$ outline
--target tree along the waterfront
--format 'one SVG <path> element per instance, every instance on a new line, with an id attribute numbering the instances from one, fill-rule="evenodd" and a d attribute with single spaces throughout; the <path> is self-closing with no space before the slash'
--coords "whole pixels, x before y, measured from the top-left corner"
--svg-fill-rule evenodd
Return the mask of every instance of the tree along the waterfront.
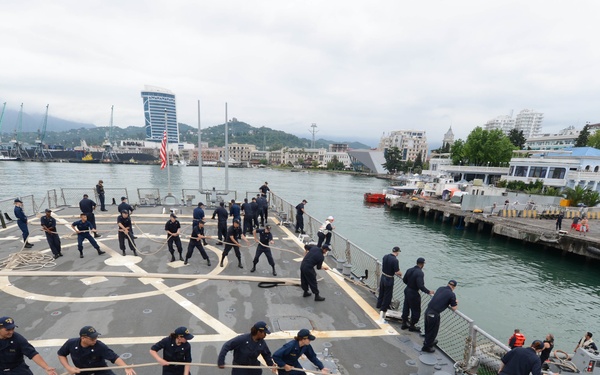
<path id="1" fill-rule="evenodd" d="M 520 150 L 523 149 L 524 145 L 525 145 L 526 139 L 522 130 L 518 130 L 514 128 L 509 131 L 508 136 L 508 137 L 512 144 Z"/>
<path id="2" fill-rule="evenodd" d="M 509 162 L 512 156 L 512 153 L 515 147 L 507 136 L 499 129 L 485 130 L 480 127 L 476 127 L 468 136 L 466 142 L 459 139 L 453 145 L 451 151 L 451 158 L 454 164 L 480 166 L 486 165 L 493 166 L 498 166 Z"/>
<path id="3" fill-rule="evenodd" d="M 576 186 L 573 188 L 567 188 L 563 189 L 563 196 L 570 202 L 570 206 L 578 206 L 579 204 L 583 204 L 586 206 L 591 207 L 595 206 L 600 203 L 600 193 L 588 187 L 584 188 L 580 186 Z"/>
<path id="4" fill-rule="evenodd" d="M 583 128 L 578 137 L 575 143 L 575 147 L 586 147 L 588 144 L 588 139 L 590 135 L 589 126 L 586 124 Z"/>

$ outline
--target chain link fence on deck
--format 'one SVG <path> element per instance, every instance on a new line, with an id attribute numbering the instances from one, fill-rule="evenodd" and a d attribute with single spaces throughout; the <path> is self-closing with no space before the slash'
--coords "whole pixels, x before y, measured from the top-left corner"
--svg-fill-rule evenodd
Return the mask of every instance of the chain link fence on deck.
<path id="1" fill-rule="evenodd" d="M 506 346 L 476 326 L 473 320 L 458 311 L 454 312 L 448 309 L 441 314 L 440 330 L 437 338 L 438 342 L 437 346 L 453 360 L 462 371 L 482 375 L 492 375 L 498 372 L 500 364 L 500 358 L 509 350 Z M 331 244 L 333 249 L 330 253 L 339 264 L 342 259 L 347 268 L 351 269 L 350 276 L 359 281 L 366 287 L 377 294 L 381 275 L 381 262 L 377 259 L 338 233 L 334 231 L 332 237 Z M 288 202 L 275 194 L 271 193 L 270 207 L 277 217 L 295 230 L 296 214 L 295 205 Z M 317 233 L 323 222 L 319 221 L 308 214 L 304 214 L 304 229 L 308 238 L 303 238 L 305 243 L 311 240 L 317 242 Z M 392 309 L 401 311 L 404 298 L 405 283 L 396 275 L 392 301 Z M 421 322 L 424 321 L 424 314 L 431 299 L 429 295 L 422 294 L 422 302 L 421 307 L 422 313 Z"/>
<path id="2" fill-rule="evenodd" d="M 3 217 L 3 219 L 0 223 L 3 222 L 6 224 L 13 222 L 16 222 L 17 219 L 14 214 L 14 206 L 15 208 L 14 199 L 19 198 L 23 203 L 23 207 L 24 212 L 28 217 L 34 215 L 40 211 L 40 207 L 36 206 L 36 203 L 33 195 L 27 195 L 25 196 L 17 197 L 1 200 L 0 201 L 0 212 Z"/>

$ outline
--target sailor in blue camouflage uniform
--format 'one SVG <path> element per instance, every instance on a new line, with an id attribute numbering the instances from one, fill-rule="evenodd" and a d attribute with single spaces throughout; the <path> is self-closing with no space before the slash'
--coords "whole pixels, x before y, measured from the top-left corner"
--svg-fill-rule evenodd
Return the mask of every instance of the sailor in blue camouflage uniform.
<path id="1" fill-rule="evenodd" d="M 48 374 L 53 375 L 57 374 L 54 368 L 50 367 L 32 345 L 21 335 L 15 331 L 16 326 L 14 320 L 10 317 L 5 316 L 0 319 L 0 373 L 4 373 L 14 375 L 34 375 L 24 360 L 25 356 L 42 368 Z"/>
<path id="2" fill-rule="evenodd" d="M 240 205 L 235 202 L 235 199 L 231 199 L 229 213 L 233 220 L 237 220 L 241 222 L 241 209 Z"/>
<path id="3" fill-rule="evenodd" d="M 424 274 L 422 270 L 425 264 L 425 258 L 419 257 L 416 262 L 415 266 L 407 270 L 403 278 L 403 282 L 407 285 L 404 291 L 404 296 L 405 296 L 402 313 L 402 324 L 401 329 L 408 329 L 412 332 L 420 332 L 420 327 L 416 326 L 421 314 L 421 296 L 419 291 L 431 295 L 435 294 L 424 286 Z M 409 312 L 410 314 L 410 321 L 409 318 Z"/>
<path id="4" fill-rule="evenodd" d="M 129 218 L 132 219 L 131 215 L 135 209 L 134 207 L 130 205 L 127 201 L 128 200 L 126 196 L 122 196 L 121 198 L 121 202 L 118 206 L 117 209 L 120 214 L 123 210 L 127 210 L 129 214 Z M 133 231 L 133 227 L 132 227 L 129 234 L 132 239 L 137 239 Z"/>
<path id="5" fill-rule="evenodd" d="M 71 226 L 76 232 L 78 235 L 77 239 L 78 241 L 78 249 L 80 253 L 80 258 L 84 258 L 83 253 L 83 243 L 84 239 L 87 239 L 97 251 L 98 255 L 102 255 L 106 253 L 100 250 L 100 248 L 98 244 L 95 240 L 90 234 L 91 232 L 95 232 L 96 230 L 88 220 L 87 222 L 87 215 L 84 213 L 80 213 L 80 220 L 73 222 Z"/>
<path id="6" fill-rule="evenodd" d="M 168 336 L 162 339 L 151 347 L 150 353 L 162 367 L 162 375 L 188 375 L 190 372 L 190 365 L 182 365 L 168 364 L 168 362 L 192 363 L 191 346 L 188 341 L 194 337 L 186 327 L 178 327 L 175 331 Z M 163 352 L 163 357 L 161 358 L 158 353 L 161 349 Z"/>
<path id="7" fill-rule="evenodd" d="M 223 345 L 219 354 L 217 363 L 219 368 L 223 369 L 225 365 L 225 359 L 228 352 L 233 350 L 233 360 L 231 364 L 241 366 L 260 366 L 261 364 L 257 359 L 260 354 L 268 366 L 274 366 L 274 364 L 270 350 L 265 340 L 266 335 L 270 333 L 268 326 L 264 321 L 258 321 L 251 329 L 250 333 L 240 335 L 228 341 Z M 233 368 L 231 374 L 234 375 L 258 375 L 262 374 L 262 369 L 257 369 Z"/>
<path id="8" fill-rule="evenodd" d="M 274 353 L 273 354 L 273 359 L 277 366 L 285 368 L 277 370 L 279 375 L 302 375 L 306 373 L 302 371 L 292 370 L 292 368 L 302 368 L 299 360 L 303 355 L 317 367 L 324 374 L 328 374 L 329 371 L 319 359 L 311 345 L 311 341 L 315 340 L 316 337 L 310 333 L 309 329 L 301 329 L 293 340 L 288 342 Z"/>
<path id="9" fill-rule="evenodd" d="M 401 252 L 400 247 L 394 246 L 391 253 L 385 255 L 382 260 L 382 273 L 380 281 L 378 297 L 376 306 L 380 311 L 382 322 L 385 316 L 385 314 L 390 307 L 392 300 L 395 276 L 402 276 L 402 273 L 399 268 L 398 254 Z"/>
<path id="10" fill-rule="evenodd" d="M 22 232 L 22 236 L 24 241 L 24 248 L 30 248 L 34 246 L 28 242 L 29 233 L 27 225 L 28 221 L 27 217 L 22 207 L 24 203 L 18 198 L 14 200 L 14 214 L 17 219 L 17 224 Z"/>
<path id="11" fill-rule="evenodd" d="M 108 367 L 106 363 L 107 360 L 118 366 L 127 366 L 127 364 L 112 350 L 102 342 L 96 339 L 99 334 L 93 326 L 84 326 L 81 329 L 77 338 L 68 339 L 58 351 L 57 353 L 60 362 L 69 373 L 80 373 L 79 369 Z M 82 372 L 83 374 L 104 375 L 115 375 L 111 369 L 89 372 Z M 125 368 L 126 375 L 134 375 L 137 373 L 131 368 Z M 70 355 L 74 366 L 71 366 L 67 358 Z"/>
<path id="12" fill-rule="evenodd" d="M 79 206 L 82 213 L 86 214 L 88 222 L 92 225 L 93 229 L 97 229 L 94 211 L 97 206 L 95 202 L 90 199 L 87 194 L 83 194 L 83 199 L 79 202 Z M 101 235 L 94 230 L 94 237 L 101 237 Z"/>
<path id="13" fill-rule="evenodd" d="M 203 202 L 199 202 L 197 206 L 193 211 L 193 227 L 196 227 L 199 221 L 204 220 L 205 214 L 205 212 L 203 208 L 204 206 Z"/>
<path id="14" fill-rule="evenodd" d="M 457 309 L 457 302 L 454 290 L 458 283 L 454 280 L 450 280 L 446 286 L 443 286 L 437 289 L 434 295 L 429 303 L 425 313 L 425 338 L 423 346 L 421 350 L 430 353 L 436 352 L 433 346 L 435 346 L 437 342 L 436 338 L 439 330 L 440 320 L 440 314 L 448 308 L 454 311 Z"/>
<path id="15" fill-rule="evenodd" d="M 258 243 L 254 259 L 253 260 L 253 266 L 250 272 L 256 272 L 256 266 L 259 260 L 260 256 L 264 253 L 267 258 L 268 262 L 272 268 L 272 272 L 273 276 L 277 276 L 275 268 L 275 262 L 274 262 L 270 247 L 268 245 L 274 243 L 270 225 L 268 225 L 263 229 L 254 229 L 253 233 L 255 241 Z"/>
<path id="16" fill-rule="evenodd" d="M 42 228 L 45 233 L 47 241 L 51 250 L 53 254 L 54 259 L 63 256 L 61 252 L 61 241 L 58 233 L 56 227 L 56 219 L 52 217 L 52 211 L 49 209 L 45 209 L 45 216 L 42 216 L 40 220 Z"/>
<path id="17" fill-rule="evenodd" d="M 233 249 L 238 260 L 238 267 L 243 268 L 241 261 L 241 256 L 239 239 L 243 239 L 248 245 L 248 241 L 243 233 L 238 220 L 234 220 L 232 226 L 228 228 L 227 235 L 226 244 L 222 254 L 220 265 L 222 267 L 224 267 L 224 260 L 227 256 L 230 250 Z"/>

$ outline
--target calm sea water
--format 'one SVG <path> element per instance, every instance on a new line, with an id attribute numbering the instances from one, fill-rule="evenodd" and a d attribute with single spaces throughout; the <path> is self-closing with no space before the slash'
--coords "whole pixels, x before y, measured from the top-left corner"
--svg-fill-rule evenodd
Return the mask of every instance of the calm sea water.
<path id="1" fill-rule="evenodd" d="M 571 352 L 585 331 L 589 330 L 599 335 L 600 319 L 598 308 L 600 289 L 599 263 L 500 238 L 457 229 L 450 225 L 363 203 L 363 192 L 380 191 L 387 185 L 386 181 L 365 177 L 318 173 L 292 172 L 264 169 L 230 169 L 229 188 L 238 191 L 238 197 L 243 197 L 248 192 L 256 193 L 259 186 L 267 180 L 272 190 L 294 204 L 306 198 L 309 202 L 305 210 L 319 218 L 335 215 L 337 231 L 379 259 L 397 245 L 401 247 L 400 263 L 403 270 L 413 266 L 417 257 L 422 256 L 426 259 L 425 276 L 426 286 L 432 290 L 444 284 L 451 278 L 458 280 L 459 286 L 456 291 L 460 310 L 475 320 L 476 324 L 502 341 L 507 341 L 514 328 L 520 328 L 527 337 L 527 342 L 542 338 L 549 332 L 556 336 L 556 348 Z M 138 188 L 160 188 L 163 194 L 167 192 L 167 172 L 156 166 L 134 165 L 92 165 L 65 163 L 0 162 L 0 200 L 33 193 L 39 203 L 48 189 L 64 187 L 92 187 L 102 178 L 106 188 L 128 188 L 131 195 Z M 172 190 L 175 194 L 182 189 L 197 189 L 199 185 L 198 167 L 172 167 L 171 172 Z M 224 168 L 203 168 L 203 188 L 224 190 Z"/>

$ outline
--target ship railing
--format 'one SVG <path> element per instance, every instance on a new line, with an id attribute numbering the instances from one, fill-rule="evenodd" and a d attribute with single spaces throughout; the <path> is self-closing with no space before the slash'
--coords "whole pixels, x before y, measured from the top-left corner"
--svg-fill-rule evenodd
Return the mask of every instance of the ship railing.
<path id="1" fill-rule="evenodd" d="M 453 311 L 449 309 L 441 314 L 440 328 L 437 338 L 437 347 L 461 367 L 464 372 L 483 374 L 498 374 L 500 359 L 508 349 L 505 345 L 475 325 L 473 320 L 459 311 Z M 337 261 L 337 267 L 344 274 L 358 281 L 372 292 L 375 297 L 378 291 L 381 277 L 381 261 L 338 233 L 334 230 L 331 241 L 332 250 L 329 254 Z M 271 210 L 276 212 L 279 217 L 287 217 L 293 231 L 296 223 L 295 205 L 291 204 L 275 194 L 271 193 Z M 308 214 L 304 214 L 304 229 L 306 234 L 300 237 L 306 243 L 318 241 L 317 232 L 324 221 L 320 221 Z M 396 276 L 392 300 L 392 309 L 397 311 L 394 315 L 398 316 L 402 310 L 405 285 L 400 277 Z M 421 306 L 421 323 L 423 324 L 425 311 L 432 297 L 422 293 Z"/>
<path id="2" fill-rule="evenodd" d="M 95 187 L 80 187 L 76 188 L 60 188 L 60 193 L 55 189 L 47 190 L 45 198 L 50 208 L 57 208 L 62 206 L 77 207 L 85 194 L 97 204 L 97 210 L 100 210 L 100 202 Z M 114 202 L 118 205 L 121 201 L 120 197 L 124 196 L 129 198 L 128 193 L 126 188 L 105 188 L 105 205 L 110 205 Z"/>
<path id="3" fill-rule="evenodd" d="M 181 204 L 185 206 L 196 206 L 200 202 L 204 203 L 207 208 L 215 208 L 222 202 L 229 202 L 233 198 L 237 203 L 237 191 L 223 191 L 214 189 L 210 190 L 186 189 L 182 189 L 182 193 Z"/>
<path id="4" fill-rule="evenodd" d="M 137 197 L 138 201 L 141 206 L 158 206 L 162 205 L 162 202 L 159 188 L 137 188 Z"/>
<path id="5" fill-rule="evenodd" d="M 27 195 L 0 200 L 0 213 L 5 218 L 5 222 L 16 221 L 16 217 L 14 215 L 14 199 L 19 198 L 23 203 L 23 207 L 24 213 L 28 216 L 34 215 L 39 212 L 41 208 L 37 206 L 33 195 Z"/>

